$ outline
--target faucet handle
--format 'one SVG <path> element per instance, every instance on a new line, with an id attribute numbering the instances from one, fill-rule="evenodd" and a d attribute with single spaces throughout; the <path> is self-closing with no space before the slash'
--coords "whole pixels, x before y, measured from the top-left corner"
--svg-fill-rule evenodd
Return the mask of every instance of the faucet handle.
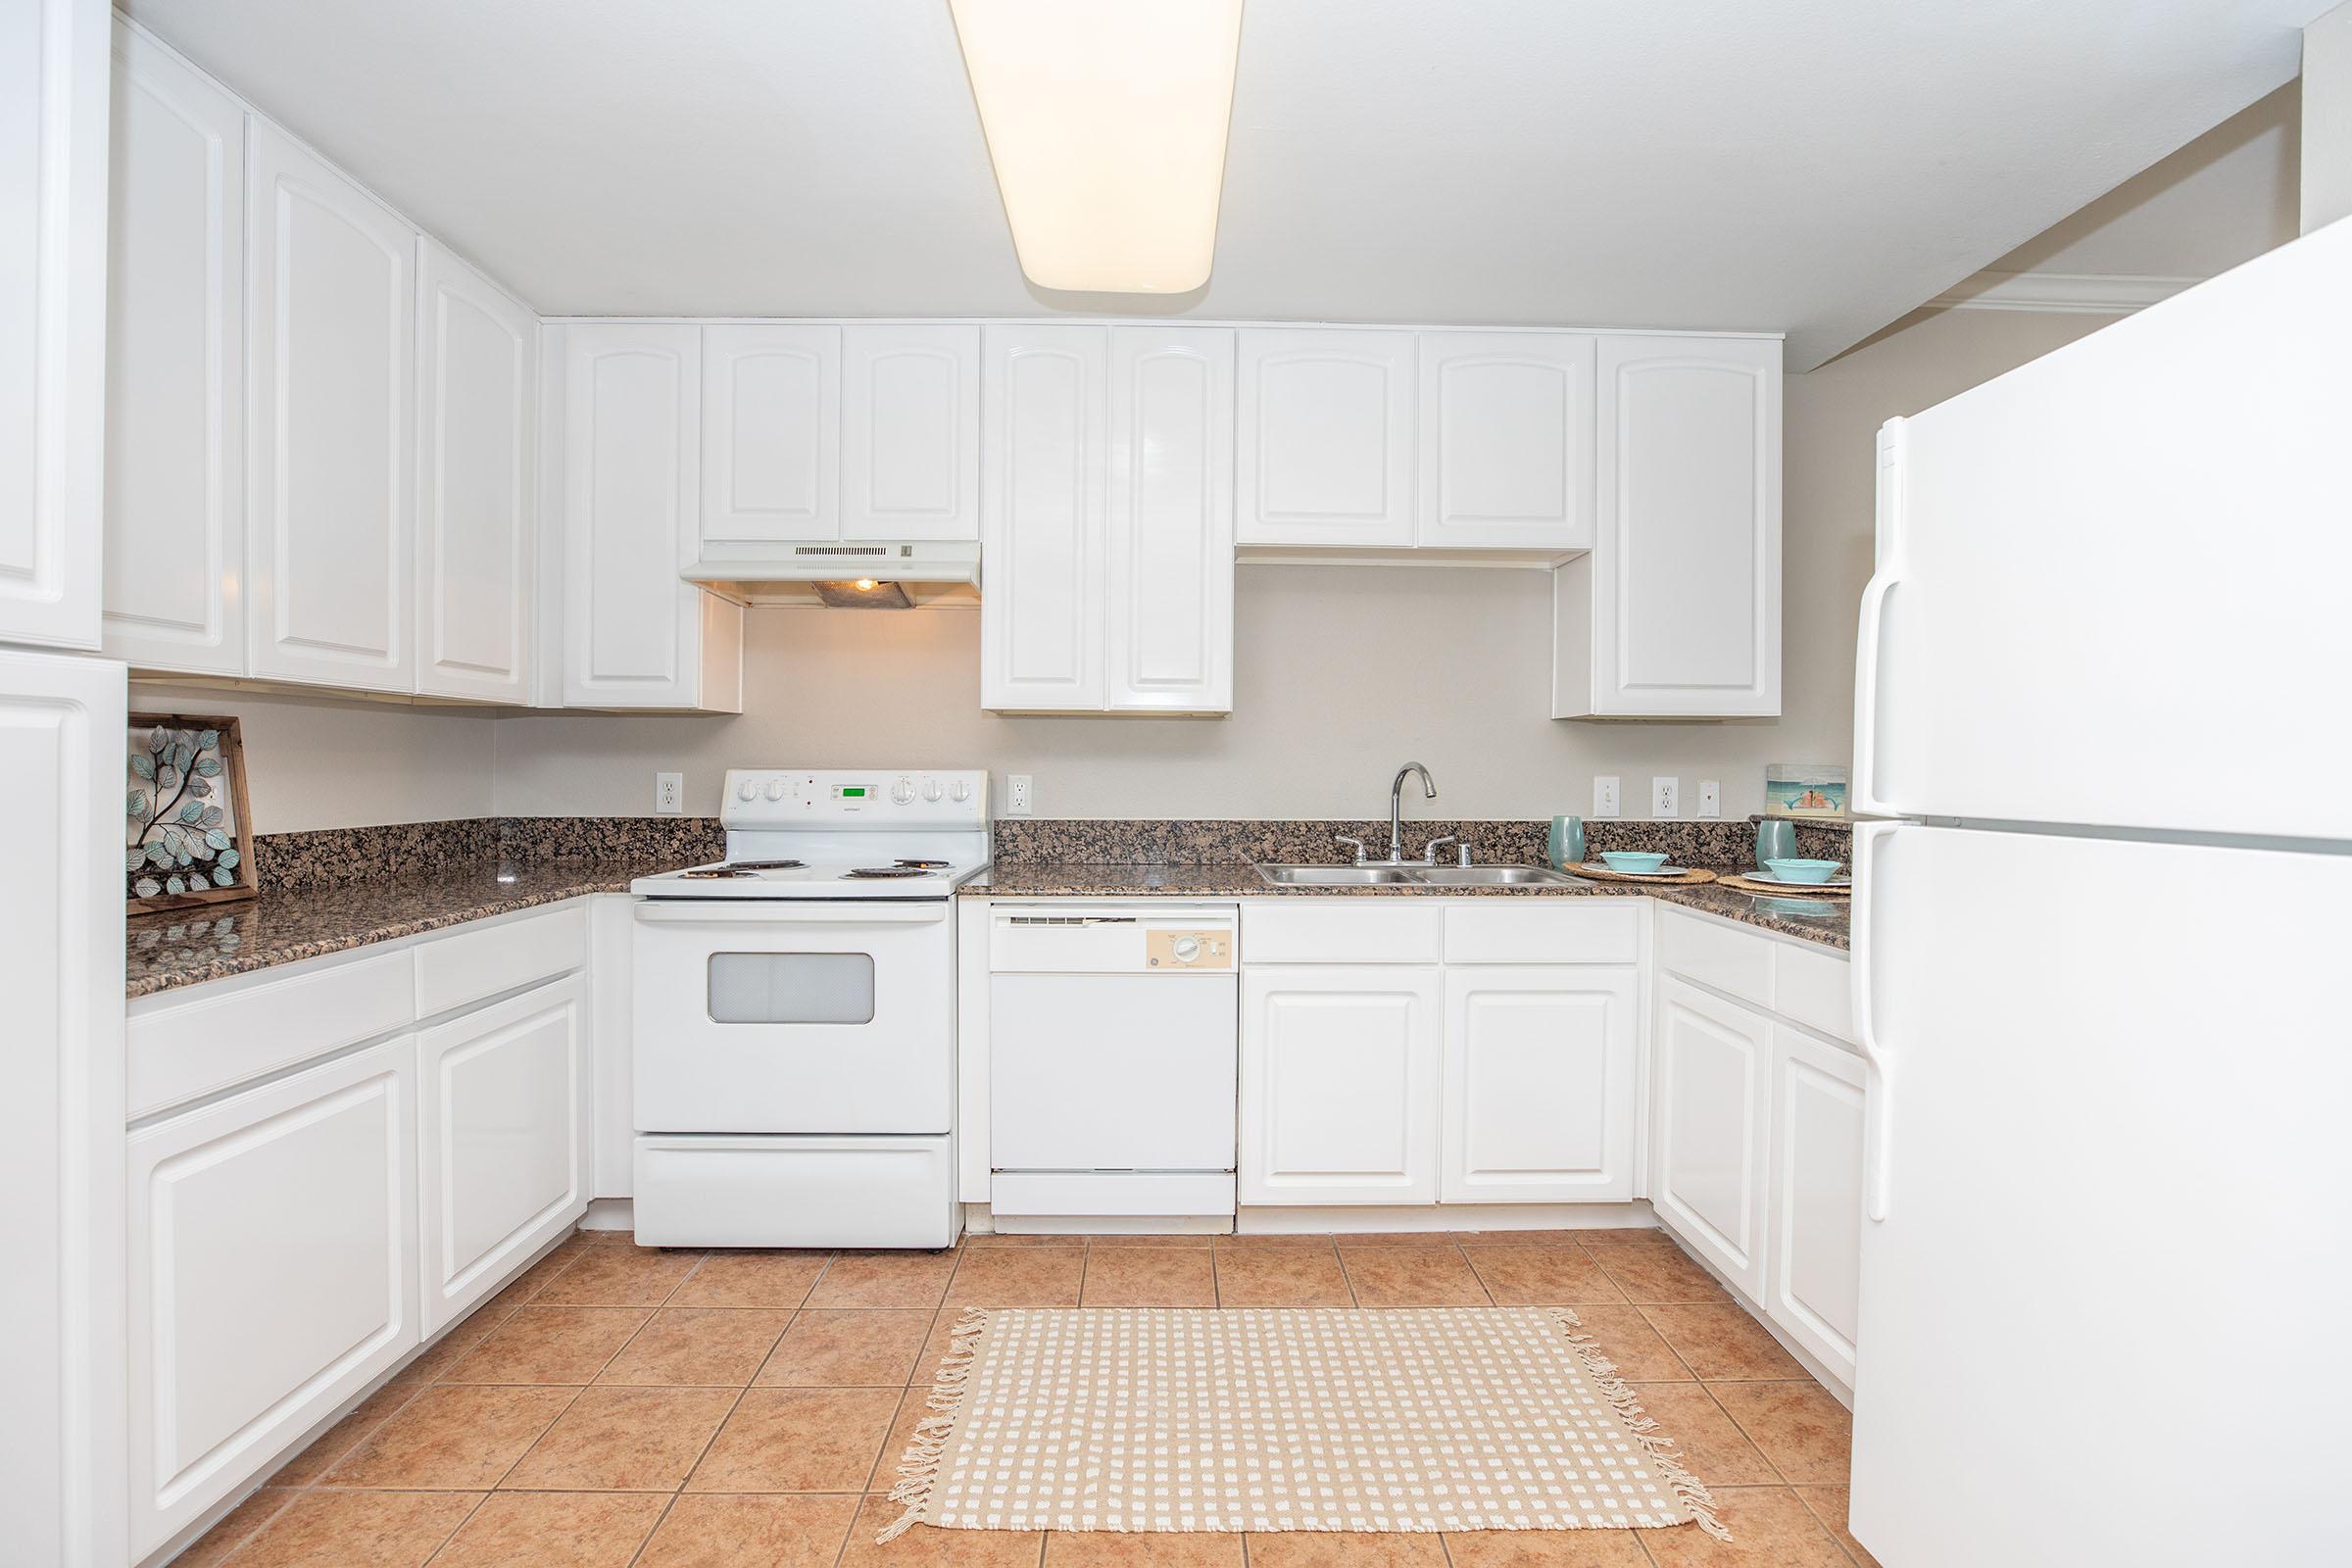
<path id="1" fill-rule="evenodd" d="M 1432 866 L 1437 864 L 1437 850 L 1442 845 L 1457 842 L 1457 835 L 1444 835 L 1430 840 L 1425 846 L 1423 863 Z"/>
<path id="2" fill-rule="evenodd" d="M 1368 863 L 1365 843 L 1360 839 L 1342 834 L 1333 834 L 1334 838 L 1337 843 L 1351 847 L 1354 853 L 1354 864 L 1361 865 Z"/>

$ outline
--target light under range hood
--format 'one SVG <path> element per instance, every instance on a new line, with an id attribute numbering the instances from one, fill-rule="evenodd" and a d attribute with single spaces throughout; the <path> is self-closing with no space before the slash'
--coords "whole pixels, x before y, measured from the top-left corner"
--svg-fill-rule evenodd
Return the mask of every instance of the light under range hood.
<path id="1" fill-rule="evenodd" d="M 856 603 L 855 595 L 820 596 L 818 584 L 898 584 L 911 604 L 977 602 L 981 549 L 976 542 L 745 544 L 723 553 L 713 551 L 681 570 L 681 577 L 747 606 Z M 882 603 L 896 609 L 897 596 L 883 596 Z"/>

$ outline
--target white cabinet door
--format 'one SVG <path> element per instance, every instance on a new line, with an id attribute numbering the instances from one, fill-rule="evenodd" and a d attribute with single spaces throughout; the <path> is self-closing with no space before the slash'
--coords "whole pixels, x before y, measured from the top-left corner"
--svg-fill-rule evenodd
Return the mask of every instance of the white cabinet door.
<path id="1" fill-rule="evenodd" d="M 983 513 L 982 708 L 1018 710 L 1101 710 L 1105 702 L 1103 478 L 1107 332 L 1095 325 L 990 326 L 984 337 L 988 490 Z"/>
<path id="2" fill-rule="evenodd" d="M 1769 1237 L 1765 1307 L 1774 1322 L 1851 1385 L 1854 1377 L 1859 1287 L 1864 1092 L 1864 1066 L 1857 1054 L 1785 1026 L 1773 1029 Z"/>
<path id="3" fill-rule="evenodd" d="M 0 638 L 94 650 L 100 645 L 102 464 L 109 160 L 109 12 L 98 0 L 20 0 L 0 22 Z"/>
<path id="4" fill-rule="evenodd" d="M 1603 335 L 1598 350 L 1598 503 L 1592 554 L 1561 568 L 1553 716 L 1770 716 L 1781 710 L 1781 345 L 1779 340 Z"/>
<path id="5" fill-rule="evenodd" d="M 586 1207 L 588 1103 L 584 976 L 574 975 L 471 1012 L 417 1035 L 421 1330 L 429 1338 L 490 1295 L 521 1262 L 567 1231 Z"/>
<path id="6" fill-rule="evenodd" d="M 1106 582 L 1107 706 L 1114 710 L 1224 712 L 1231 710 L 1234 611 L 1233 465 L 1234 333 L 1224 328 L 1119 327 L 1109 336 Z"/>
<path id="7" fill-rule="evenodd" d="M 1449 967 L 1445 974 L 1442 1201 L 1626 1201 L 1633 1197 L 1633 1144 L 1639 974 L 1633 968 L 1565 966 Z"/>
<path id="8" fill-rule="evenodd" d="M 1436 968 L 1334 966 L 1247 970 L 1243 975 L 1238 1196 L 1242 1203 L 1289 1205 L 1432 1203 L 1439 1200 L 1439 1066 L 1441 980 Z"/>
<path id="9" fill-rule="evenodd" d="M 726 559 L 731 545 L 832 541 L 839 536 L 838 492 L 840 327 L 829 325 L 753 324 L 705 327 L 702 334 L 702 471 L 700 532 L 703 560 Z"/>
<path id="10" fill-rule="evenodd" d="M 418 241 L 419 306 L 417 352 L 419 398 L 417 601 L 417 692 L 521 705 L 528 700 L 527 651 L 532 629 L 530 589 L 536 529 L 537 320 L 534 315 L 426 236 Z"/>
<path id="11" fill-rule="evenodd" d="M 1661 976 L 1652 1055 L 1651 1200 L 1664 1222 L 1753 1300 L 1763 1299 L 1768 1082 L 1772 1023 L 1764 1017 L 1671 976 Z"/>
<path id="12" fill-rule="evenodd" d="M 1396 549 L 1413 545 L 1415 503 L 1415 334 L 1400 330 L 1244 328 L 1238 332 L 1237 539 L 1242 544 Z"/>
<path id="13" fill-rule="evenodd" d="M 980 538 L 980 327 L 952 324 L 851 323 L 842 328 L 841 538 L 853 541 L 970 541 Z"/>
<path id="14" fill-rule="evenodd" d="M 113 172 L 108 284 L 104 644 L 107 654 L 145 668 L 237 676 L 247 672 L 241 585 L 244 569 L 244 109 L 238 101 L 146 34 L 118 20 L 115 29 Z"/>
<path id="15" fill-rule="evenodd" d="M 257 676 L 369 690 L 413 692 L 415 232 L 347 178 L 265 120 L 248 120 L 248 284 L 247 544 L 250 672 Z"/>
<path id="16" fill-rule="evenodd" d="M 8 898 L 0 903 L 0 990 L 7 1015 L 0 1027 L 0 1192 L 7 1194 L 9 1261 L 0 1285 L 0 1518 L 6 1530 L 0 1560 L 79 1568 L 115 1568 L 135 1558 L 123 1543 L 123 1107 L 126 1095 L 123 984 L 124 904 L 120 890 L 126 682 L 122 664 L 82 657 L 0 649 L 0 820 L 12 824 Z"/>
<path id="17" fill-rule="evenodd" d="M 740 709 L 739 641 L 733 654 L 734 681 L 727 679 L 727 650 L 711 645 L 739 640 L 740 613 L 680 579 L 679 570 L 694 549 L 700 494 L 700 330 L 692 326 L 591 322 L 564 328 L 566 393 L 564 422 L 564 704 L 589 708 Z"/>
<path id="18" fill-rule="evenodd" d="M 251 1480 L 272 1457 L 420 1343 L 416 1319 L 415 1039 L 405 1035 L 133 1133 L 128 1156 L 131 1557 L 136 1560 Z"/>
<path id="19" fill-rule="evenodd" d="M 1579 550 L 1592 546 L 1594 494 L 1594 338 L 1582 334 L 1433 330 L 1419 335 L 1420 500 L 1416 540 L 1422 547 Z"/>

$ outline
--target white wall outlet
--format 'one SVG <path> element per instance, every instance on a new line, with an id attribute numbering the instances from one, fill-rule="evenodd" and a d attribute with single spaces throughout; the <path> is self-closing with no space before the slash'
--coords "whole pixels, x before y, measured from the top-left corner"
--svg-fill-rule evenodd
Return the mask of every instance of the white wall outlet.
<path id="1" fill-rule="evenodd" d="M 1620 777 L 1613 775 L 1604 775 L 1593 778 L 1592 815 L 1597 818 L 1614 818 L 1620 814 Z"/>
<path id="2" fill-rule="evenodd" d="M 1696 814 L 1698 818 L 1716 818 L 1721 816 L 1721 787 L 1719 781 L 1703 780 L 1698 785 Z"/>
<path id="3" fill-rule="evenodd" d="M 1024 774 L 1010 774 L 1006 780 L 1005 814 L 1012 816 L 1027 816 L 1032 813 L 1033 776 Z"/>
<path id="4" fill-rule="evenodd" d="M 1652 777 L 1651 819 L 1674 819 L 1679 813 L 1679 779 L 1674 777 Z"/>
<path id="5" fill-rule="evenodd" d="M 658 813 L 675 814 L 683 811 L 683 774 L 676 772 L 657 772 L 654 808 Z"/>

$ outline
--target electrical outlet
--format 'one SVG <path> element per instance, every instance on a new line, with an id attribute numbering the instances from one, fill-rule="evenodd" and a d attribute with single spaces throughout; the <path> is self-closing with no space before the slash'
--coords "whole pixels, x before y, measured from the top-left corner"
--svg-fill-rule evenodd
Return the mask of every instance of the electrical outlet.
<path id="1" fill-rule="evenodd" d="M 1614 818 L 1620 814 L 1620 777 L 1613 775 L 1595 776 L 1593 784 L 1592 815 L 1597 818 Z"/>
<path id="2" fill-rule="evenodd" d="M 677 814 L 683 810 L 683 775 L 677 772 L 657 772 L 654 809 L 659 813 Z"/>
<path id="3" fill-rule="evenodd" d="M 1005 813 L 1010 816 L 1029 816 L 1032 811 L 1032 776 L 1024 774 L 1007 775 Z"/>
<path id="4" fill-rule="evenodd" d="M 1659 820 L 1674 819 L 1679 813 L 1679 779 L 1674 777 L 1652 777 L 1651 818 Z"/>
<path id="5" fill-rule="evenodd" d="M 1696 816 L 1703 818 L 1716 818 L 1721 816 L 1721 790 L 1719 780 L 1702 780 L 1698 786 Z"/>

